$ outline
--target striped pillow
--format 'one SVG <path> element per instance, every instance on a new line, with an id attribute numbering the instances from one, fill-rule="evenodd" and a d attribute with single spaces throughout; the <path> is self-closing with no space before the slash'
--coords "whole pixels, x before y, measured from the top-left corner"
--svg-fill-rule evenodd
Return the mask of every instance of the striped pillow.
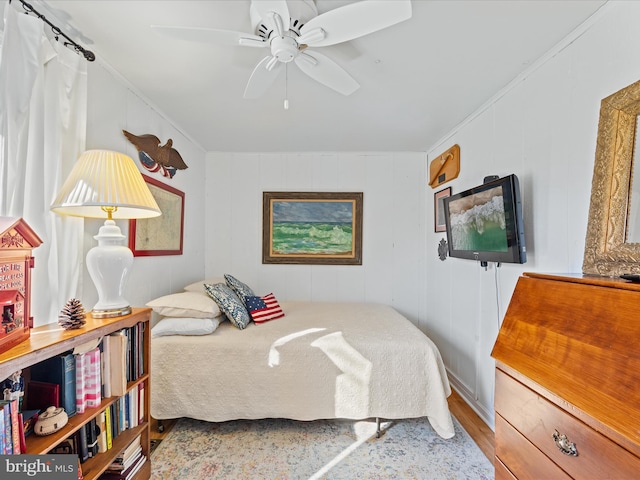
<path id="1" fill-rule="evenodd" d="M 251 317 L 256 324 L 263 323 L 267 321 L 283 317 L 284 313 L 272 292 L 269 294 L 261 297 L 257 296 L 250 296 L 246 297 L 246 305 Z"/>

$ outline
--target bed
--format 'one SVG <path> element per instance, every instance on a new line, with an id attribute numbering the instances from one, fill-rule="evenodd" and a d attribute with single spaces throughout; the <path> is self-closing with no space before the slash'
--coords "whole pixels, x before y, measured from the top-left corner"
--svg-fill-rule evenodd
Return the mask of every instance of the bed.
<path id="1" fill-rule="evenodd" d="M 164 335 L 151 338 L 151 415 L 158 420 L 186 417 L 214 422 L 242 419 L 283 418 L 303 421 L 334 418 L 358 420 L 372 418 L 391 419 L 427 417 L 434 430 L 445 439 L 455 435 L 447 401 L 451 391 L 439 351 L 431 340 L 400 313 L 387 305 L 367 303 L 281 302 L 284 317 L 259 324 L 251 323 L 241 330 L 228 321 L 221 321 L 212 333 L 201 335 Z"/>

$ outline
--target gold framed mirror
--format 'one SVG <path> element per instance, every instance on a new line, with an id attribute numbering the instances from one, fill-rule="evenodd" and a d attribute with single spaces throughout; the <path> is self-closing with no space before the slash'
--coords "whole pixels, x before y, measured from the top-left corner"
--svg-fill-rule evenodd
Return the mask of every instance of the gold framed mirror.
<path id="1" fill-rule="evenodd" d="M 630 216 L 640 216 L 640 208 L 630 212 L 634 159 L 634 151 L 637 120 L 640 113 L 640 80 L 602 100 L 600 110 L 595 162 L 593 175 L 589 215 L 583 263 L 583 273 L 610 276 L 616 276 L 626 273 L 640 273 L 640 243 L 632 243 L 628 241 L 628 228 Z M 640 183 L 640 177 L 635 182 Z"/>

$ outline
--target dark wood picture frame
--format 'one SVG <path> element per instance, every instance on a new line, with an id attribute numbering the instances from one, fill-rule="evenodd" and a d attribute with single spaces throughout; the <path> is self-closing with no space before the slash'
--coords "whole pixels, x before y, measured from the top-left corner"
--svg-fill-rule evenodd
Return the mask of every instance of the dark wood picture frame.
<path id="1" fill-rule="evenodd" d="M 362 236 L 363 192 L 263 192 L 263 264 L 361 265 L 362 265 Z"/>
<path id="2" fill-rule="evenodd" d="M 446 232 L 446 227 L 444 211 L 444 199 L 450 196 L 452 191 L 450 186 L 439 191 L 434 194 L 434 232 Z"/>
<path id="3" fill-rule="evenodd" d="M 162 212 L 162 216 L 146 219 L 131 219 L 129 226 L 129 247 L 135 256 L 183 255 L 184 206 L 185 194 L 181 191 L 165 184 L 151 177 L 142 174 L 143 177 Z"/>

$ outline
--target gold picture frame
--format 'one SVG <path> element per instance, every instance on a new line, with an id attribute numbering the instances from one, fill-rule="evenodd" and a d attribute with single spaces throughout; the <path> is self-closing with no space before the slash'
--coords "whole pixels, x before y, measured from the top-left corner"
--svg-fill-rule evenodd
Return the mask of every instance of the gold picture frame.
<path id="1" fill-rule="evenodd" d="M 592 275 L 617 276 L 626 273 L 640 273 L 640 244 L 627 242 L 627 223 L 629 211 L 633 170 L 638 169 L 637 158 L 634 159 L 634 147 L 636 139 L 636 127 L 640 113 L 640 81 L 638 81 L 601 100 L 595 159 L 592 182 L 589 214 L 583 261 L 583 273 Z"/>
<path id="2" fill-rule="evenodd" d="M 263 192 L 263 264 L 362 265 L 362 226 L 363 192 Z"/>

